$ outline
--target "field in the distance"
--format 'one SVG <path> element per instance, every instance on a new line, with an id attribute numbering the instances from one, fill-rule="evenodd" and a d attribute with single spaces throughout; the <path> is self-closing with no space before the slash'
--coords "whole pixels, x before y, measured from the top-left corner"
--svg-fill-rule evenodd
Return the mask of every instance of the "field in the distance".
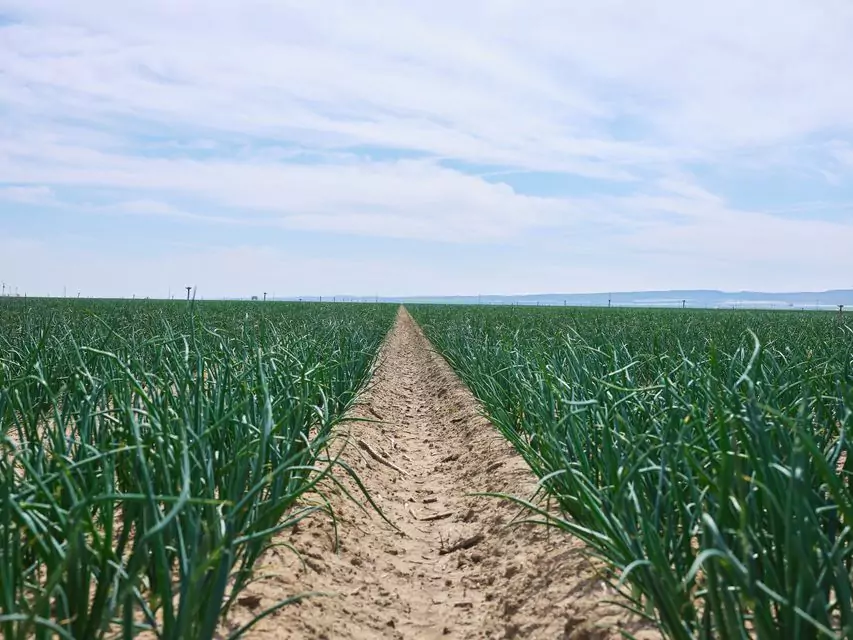
<path id="1" fill-rule="evenodd" d="M 499 615 L 505 636 L 554 637 L 548 618 L 560 619 L 564 637 L 619 637 L 651 624 L 669 638 L 845 638 L 853 634 L 853 500 L 848 432 L 853 422 L 853 331 L 839 314 L 808 312 L 409 306 L 413 319 L 476 396 L 490 420 L 523 458 L 545 490 L 527 503 L 528 515 L 566 533 L 523 539 L 531 557 L 554 559 L 553 546 L 580 540 L 601 559 L 599 577 L 633 620 L 594 631 L 565 605 L 579 583 L 539 601 L 525 619 L 514 580 L 536 585 L 536 572 L 508 572 L 494 528 L 479 530 L 466 494 L 494 490 L 484 479 L 512 467 L 491 448 L 471 452 L 477 429 L 458 430 L 478 409 L 449 394 L 408 316 L 398 316 L 391 339 L 380 348 L 397 312 L 393 305 L 1 299 L 0 314 L 0 622 L 4 637 L 128 637 L 143 633 L 162 638 L 212 638 L 222 634 L 273 637 L 359 637 L 431 637 L 432 627 L 453 637 L 478 637 Z M 299 536 L 280 537 L 325 509 L 338 510 L 343 562 L 315 566 L 343 608 L 284 604 L 297 588 L 268 602 L 251 591 L 271 546 L 298 545 Z M 357 429 L 363 464 L 332 445 L 380 353 L 379 386 Z M 356 491 L 376 526 L 354 521 L 338 499 L 315 493 L 331 480 Z M 355 605 L 349 633 L 336 619 L 305 621 L 308 612 L 338 618 Z M 501 492 L 522 502 L 532 498 L 505 475 Z M 264 602 L 249 615 L 231 616 L 239 602 Z M 550 575 L 571 581 L 572 561 Z M 374 555 L 373 548 L 405 538 L 408 542 Z M 436 590 L 458 595 L 444 603 Z M 373 508 L 400 527 L 392 530 Z"/>

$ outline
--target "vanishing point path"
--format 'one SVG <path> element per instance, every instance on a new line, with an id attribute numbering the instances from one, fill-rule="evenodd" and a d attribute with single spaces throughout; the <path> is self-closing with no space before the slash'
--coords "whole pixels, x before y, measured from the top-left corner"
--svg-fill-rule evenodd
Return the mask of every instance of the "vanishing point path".
<path id="1" fill-rule="evenodd" d="M 326 487 L 336 513 L 339 550 L 334 552 L 335 529 L 328 517 L 310 517 L 276 541 L 299 549 L 302 560 L 284 546 L 267 553 L 258 572 L 261 577 L 232 616 L 235 624 L 293 594 L 316 591 L 327 595 L 312 597 L 284 608 L 260 622 L 246 637 L 264 639 L 280 638 L 355 639 L 382 638 L 620 638 L 619 628 L 628 629 L 640 638 L 659 637 L 630 619 L 623 609 L 607 602 L 616 595 L 601 579 L 595 564 L 584 555 L 581 543 L 563 533 L 529 525 L 506 526 L 519 515 L 519 508 L 502 499 L 470 497 L 473 492 L 502 492 L 529 498 L 535 489 L 535 477 L 505 439 L 482 417 L 475 399 L 425 337 L 403 307 L 381 351 L 372 382 L 350 415 L 364 420 L 348 422 L 342 427 L 343 458 L 353 467 L 396 531 L 371 508 L 363 509 L 333 487 Z M 354 483 L 348 481 L 346 488 L 364 502 Z"/>

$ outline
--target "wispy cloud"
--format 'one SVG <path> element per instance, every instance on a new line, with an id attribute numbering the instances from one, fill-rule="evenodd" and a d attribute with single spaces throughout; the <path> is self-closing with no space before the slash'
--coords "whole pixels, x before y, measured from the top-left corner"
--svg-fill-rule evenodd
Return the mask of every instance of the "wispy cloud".
<path id="1" fill-rule="evenodd" d="M 43 186 L 0 186 L 0 201 L 5 201 L 30 204 L 51 204 L 55 202 L 53 192 L 49 187 Z"/>
<path id="2" fill-rule="evenodd" d="M 171 224 L 193 225 L 212 243 L 226 242 L 240 228 L 242 246 L 268 247 L 274 236 L 288 252 L 294 231 L 312 233 L 312 239 L 348 237 L 397 269 L 420 269 L 412 258 L 392 256 L 382 238 L 425 241 L 459 273 L 457 287 L 541 290 L 553 274 L 586 274 L 589 284 L 572 282 L 575 291 L 645 281 L 648 287 L 685 286 L 672 269 L 688 256 L 714 269 L 719 281 L 700 275 L 709 286 L 785 288 L 784 281 L 817 288 L 841 285 L 853 261 L 853 110 L 853 84 L 845 80 L 853 63 L 853 6 L 845 0 L 694 4 L 664 0 L 582 3 L 540 2 L 279 2 L 207 0 L 56 3 L 50 0 L 0 0 L 0 213 L 17 238 L 32 236 L 32 216 L 73 215 L 105 242 L 126 232 L 127 217 L 148 219 L 165 237 Z M 438 246 L 492 246 L 477 253 L 486 272 Z M 532 261 L 527 268 L 508 272 L 507 250 Z M 602 273 L 590 254 L 590 246 L 613 252 Z M 537 187 L 545 174 L 563 185 L 558 196 Z"/>

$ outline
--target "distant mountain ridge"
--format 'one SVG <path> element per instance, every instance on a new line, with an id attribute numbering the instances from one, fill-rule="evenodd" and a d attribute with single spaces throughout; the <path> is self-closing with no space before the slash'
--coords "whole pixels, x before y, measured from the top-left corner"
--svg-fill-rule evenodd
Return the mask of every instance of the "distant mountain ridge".
<path id="1" fill-rule="evenodd" d="M 698 290 L 670 290 L 600 293 L 576 293 L 568 294 L 552 293 L 513 295 L 435 296 L 380 297 L 346 296 L 337 296 L 333 299 L 365 302 L 372 301 L 403 303 L 510 305 L 582 306 L 663 307 L 713 308 L 836 309 L 841 304 L 853 311 L 853 289 L 842 289 L 817 292 L 778 292 Z M 302 300 L 318 300 L 317 297 L 303 296 Z M 323 299 L 331 302 L 330 296 Z"/>

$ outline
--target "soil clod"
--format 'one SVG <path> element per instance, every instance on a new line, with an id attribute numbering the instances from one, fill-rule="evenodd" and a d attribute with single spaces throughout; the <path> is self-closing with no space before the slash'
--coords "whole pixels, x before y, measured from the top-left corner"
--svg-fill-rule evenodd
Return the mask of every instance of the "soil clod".
<path id="1" fill-rule="evenodd" d="M 481 532 L 470 537 L 463 539 L 447 548 L 439 550 L 439 555 L 444 555 L 456 552 L 456 551 L 468 549 L 481 542 L 486 538 Z"/>

